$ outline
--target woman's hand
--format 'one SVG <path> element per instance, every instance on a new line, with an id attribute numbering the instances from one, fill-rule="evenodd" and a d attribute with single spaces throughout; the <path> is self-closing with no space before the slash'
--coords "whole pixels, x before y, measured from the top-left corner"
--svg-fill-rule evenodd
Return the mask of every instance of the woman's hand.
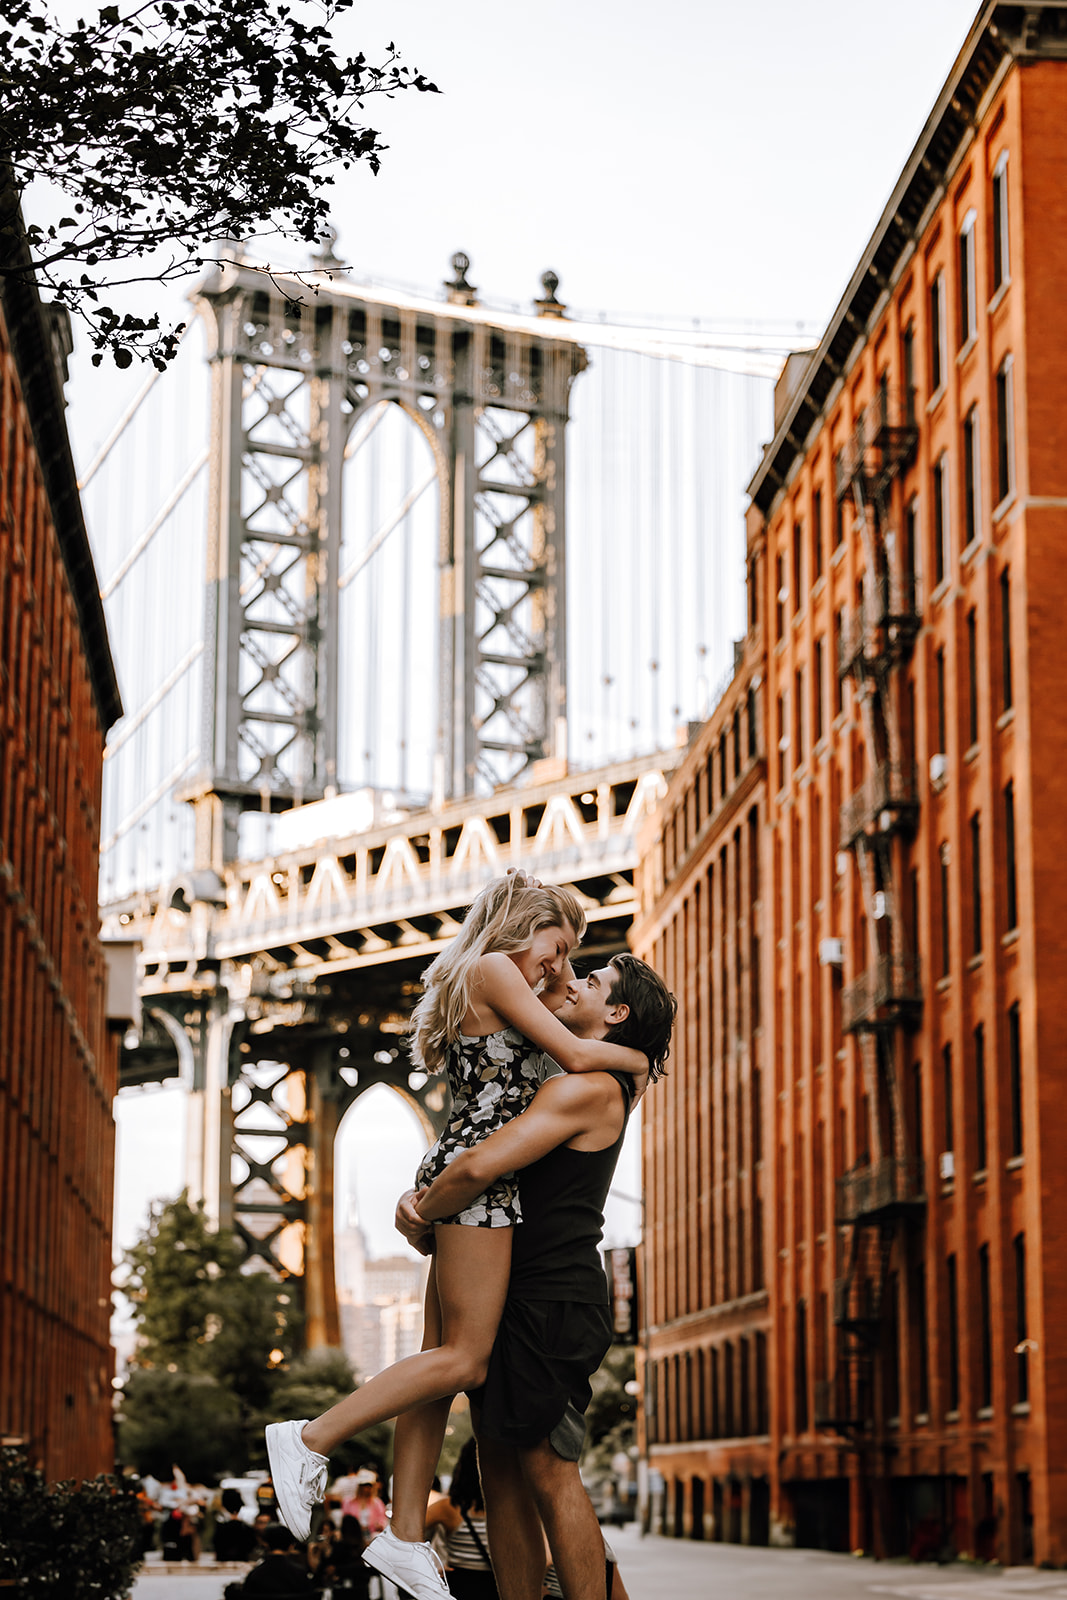
<path id="1" fill-rule="evenodd" d="M 398 1201 L 395 1213 L 395 1227 L 410 1244 L 423 1255 L 433 1254 L 433 1225 L 422 1218 L 416 1208 L 418 1202 L 428 1191 L 424 1188 L 417 1190 L 413 1189 L 405 1192 Z"/>

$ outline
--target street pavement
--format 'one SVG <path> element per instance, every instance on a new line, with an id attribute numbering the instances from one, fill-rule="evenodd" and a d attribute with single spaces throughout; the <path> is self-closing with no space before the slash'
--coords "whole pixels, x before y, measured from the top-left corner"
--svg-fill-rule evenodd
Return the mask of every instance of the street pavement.
<path id="1" fill-rule="evenodd" d="M 607 1530 L 632 1600 L 799 1600 L 953 1600 L 1067 1600 L 1067 1572 L 1038 1571 L 1031 1567 L 1000 1569 L 955 1564 L 943 1567 L 894 1561 L 876 1564 L 873 1560 L 806 1550 L 777 1550 L 641 1536 L 632 1524 L 623 1529 Z M 171 1573 L 146 1571 L 134 1585 L 133 1600 L 221 1600 L 224 1585 L 234 1577 L 232 1570 L 220 1574 L 207 1564 Z"/>
<path id="2" fill-rule="evenodd" d="M 1042 1600 L 1067 1600 L 1067 1573 L 1038 1571 L 1031 1567 L 1000 1569 L 954 1564 L 942 1567 L 893 1561 L 885 1562 L 809 1550 L 786 1550 L 642 1537 L 633 1524 L 621 1530 L 608 1530 L 631 1600 L 794 1600 L 865 1600 L 869 1597 L 897 1597 L 901 1600 Z"/>

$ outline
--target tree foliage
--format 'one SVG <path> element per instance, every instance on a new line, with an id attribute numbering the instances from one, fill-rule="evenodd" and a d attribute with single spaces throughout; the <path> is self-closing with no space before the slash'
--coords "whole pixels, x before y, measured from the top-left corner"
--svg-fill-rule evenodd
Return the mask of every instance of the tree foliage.
<path id="1" fill-rule="evenodd" d="M 233 1232 L 211 1229 L 204 1212 L 183 1194 L 178 1200 L 154 1205 L 146 1231 L 125 1256 L 127 1275 L 123 1288 L 135 1307 L 140 1338 L 136 1366 L 209 1376 L 229 1391 L 246 1410 L 263 1408 L 270 1396 L 272 1370 L 292 1356 L 300 1331 L 300 1318 L 290 1293 L 266 1272 L 249 1270 L 242 1246 Z"/>
<path id="2" fill-rule="evenodd" d="M 141 1516 L 134 1482 L 104 1476 L 78 1484 L 67 1482 L 49 1485 L 41 1472 L 31 1468 L 22 1453 L 5 1447 L 0 1454 L 0 1581 L 28 1600 L 119 1600 L 128 1593 L 140 1560 Z"/>
<path id="3" fill-rule="evenodd" d="M 328 192 L 336 171 L 365 162 L 376 174 L 385 145 L 363 118 L 367 100 L 408 90 L 438 92 L 424 75 L 402 65 L 392 43 L 378 63 L 337 53 L 333 26 L 354 0 L 151 0 L 123 8 L 111 3 L 67 30 L 48 11 L 44 0 L 0 0 L 0 154 L 10 164 L 11 181 L 0 192 L 0 273 L 33 270 L 41 287 L 87 322 L 98 360 L 108 347 L 123 367 L 139 352 L 161 367 L 174 352 L 180 330 L 161 328 L 158 317 L 122 316 L 100 300 L 100 289 L 147 279 L 168 282 L 198 271 L 213 240 L 246 240 L 267 233 L 314 243 L 329 224 Z M 28 224 L 29 262 L 17 261 L 18 197 L 33 180 L 44 180 L 62 192 L 67 208 L 58 221 Z"/>
<path id="4" fill-rule="evenodd" d="M 343 1349 L 324 1348 L 308 1352 L 296 1358 L 275 1374 L 269 1403 L 261 1419 L 261 1423 L 317 1416 L 350 1394 L 357 1385 L 355 1373 Z M 330 1456 L 333 1473 L 344 1473 L 372 1464 L 386 1482 L 392 1469 L 393 1423 L 381 1423 L 365 1430 L 344 1443 Z M 262 1434 L 258 1427 L 253 1436 L 253 1465 L 263 1464 L 255 1454 Z"/>
<path id="5" fill-rule="evenodd" d="M 237 1474 L 244 1470 L 248 1454 L 248 1433 L 237 1396 L 211 1376 L 155 1369 L 133 1370 L 125 1385 L 118 1422 L 118 1454 L 123 1463 L 131 1465 L 142 1475 L 149 1474 L 169 1482 L 175 1465 L 179 1465 L 191 1482 L 204 1482 L 228 1473 Z"/>
<path id="6" fill-rule="evenodd" d="M 620 1451 L 629 1452 L 636 1442 L 636 1399 L 625 1387 L 635 1379 L 635 1360 L 633 1347 L 616 1345 L 611 1347 L 601 1367 L 591 1380 L 593 1395 L 586 1415 L 587 1440 L 583 1461 L 583 1471 L 591 1478 L 611 1476 L 611 1459 Z"/>

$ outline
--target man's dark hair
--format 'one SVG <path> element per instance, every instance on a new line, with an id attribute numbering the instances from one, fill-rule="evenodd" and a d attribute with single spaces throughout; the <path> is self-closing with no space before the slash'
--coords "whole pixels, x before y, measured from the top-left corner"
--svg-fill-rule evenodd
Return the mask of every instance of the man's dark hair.
<path id="1" fill-rule="evenodd" d="M 294 1542 L 293 1536 L 289 1529 L 274 1521 L 263 1530 L 263 1538 L 267 1548 L 273 1552 L 286 1552 L 293 1546 Z"/>
<path id="2" fill-rule="evenodd" d="M 607 1041 L 641 1050 L 649 1058 L 649 1081 L 656 1081 L 663 1073 L 677 1011 L 677 1001 L 658 973 L 646 963 L 628 952 L 612 958 L 610 964 L 615 975 L 608 998 L 608 1005 L 627 1005 L 630 1013 L 622 1022 L 613 1026 L 605 1036 Z"/>

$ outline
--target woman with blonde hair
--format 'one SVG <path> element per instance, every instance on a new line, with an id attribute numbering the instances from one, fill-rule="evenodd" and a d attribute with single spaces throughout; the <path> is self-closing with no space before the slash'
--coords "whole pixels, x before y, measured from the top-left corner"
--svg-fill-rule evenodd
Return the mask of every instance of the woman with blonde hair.
<path id="1" fill-rule="evenodd" d="M 329 1454 L 351 1435 L 388 1418 L 397 1417 L 393 1528 L 378 1536 L 367 1554 L 371 1565 L 418 1598 L 448 1595 L 438 1561 L 422 1539 L 423 1518 L 452 1396 L 482 1383 L 508 1288 L 512 1229 L 521 1219 L 516 1179 L 505 1176 L 458 1215 L 435 1224 L 422 1350 L 380 1373 L 313 1422 L 295 1421 L 268 1426 L 267 1441 L 272 1479 L 282 1517 L 297 1538 L 307 1538 L 313 1505 L 322 1498 Z M 456 939 L 433 962 L 424 977 L 425 991 L 411 1018 L 413 1059 L 430 1071 L 447 1070 L 453 1101 L 448 1124 L 417 1170 L 416 1187 L 427 1186 L 462 1149 L 475 1145 L 528 1106 L 541 1081 L 543 1053 L 566 1071 L 621 1070 L 643 1077 L 649 1063 L 638 1050 L 572 1035 L 537 996 L 569 972 L 569 957 L 585 930 L 585 915 L 573 893 L 510 874 L 479 893 Z"/>

